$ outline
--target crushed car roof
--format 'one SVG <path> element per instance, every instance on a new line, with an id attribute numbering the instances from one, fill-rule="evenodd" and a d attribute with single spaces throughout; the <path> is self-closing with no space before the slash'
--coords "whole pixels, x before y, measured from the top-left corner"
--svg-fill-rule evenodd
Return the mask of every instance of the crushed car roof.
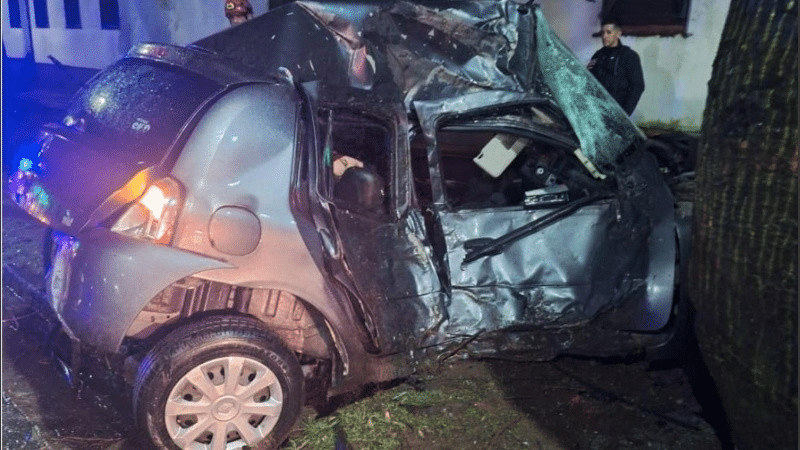
<path id="1" fill-rule="evenodd" d="M 584 154 L 597 165 L 609 165 L 642 134 L 625 113 L 549 28 L 539 8 L 534 5 L 522 5 L 510 0 L 493 1 L 383 2 L 295 2 L 273 10 L 252 20 L 197 41 L 191 46 L 229 58 L 250 72 L 266 78 L 287 70 L 297 82 L 323 80 L 328 84 L 356 87 L 403 103 L 410 115 L 414 113 L 413 102 L 444 100 L 484 91 L 531 93 L 550 98 L 560 105 L 576 132 Z"/>

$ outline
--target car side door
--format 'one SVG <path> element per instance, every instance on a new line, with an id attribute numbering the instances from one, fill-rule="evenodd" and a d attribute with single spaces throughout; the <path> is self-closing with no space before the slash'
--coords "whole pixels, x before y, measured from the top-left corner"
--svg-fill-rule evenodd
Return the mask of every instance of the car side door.
<path id="1" fill-rule="evenodd" d="M 330 273 L 344 288 L 354 309 L 371 335 L 374 352 L 391 353 L 418 347 L 427 330 L 442 320 L 441 291 L 420 213 L 409 204 L 407 188 L 409 178 L 407 140 L 400 115 L 368 113 L 364 109 L 334 105 L 323 105 L 316 108 L 316 126 L 320 140 L 312 156 L 316 170 L 313 196 L 329 217 L 330 227 L 324 231 L 324 253 Z"/>
<path id="2" fill-rule="evenodd" d="M 579 158 L 575 151 L 579 146 L 564 119 L 544 103 L 516 103 L 494 108 L 484 107 L 441 116 L 428 131 L 429 144 L 427 151 L 431 172 L 431 202 L 440 239 L 439 256 L 446 271 L 451 292 L 448 310 L 451 332 L 475 333 L 494 330 L 573 326 L 592 320 L 605 311 L 641 304 L 646 298 L 649 257 L 648 240 L 650 228 L 646 217 L 625 207 L 618 194 L 614 180 Z"/>

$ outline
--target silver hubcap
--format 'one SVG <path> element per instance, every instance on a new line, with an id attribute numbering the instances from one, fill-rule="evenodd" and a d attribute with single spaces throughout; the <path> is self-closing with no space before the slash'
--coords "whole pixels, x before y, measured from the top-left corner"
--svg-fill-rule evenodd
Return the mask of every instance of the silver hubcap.
<path id="1" fill-rule="evenodd" d="M 192 369 L 180 379 L 170 393 L 165 406 L 165 420 L 168 433 L 177 446 L 186 450 L 232 450 L 254 445 L 268 435 L 275 425 L 282 410 L 283 393 L 277 378 L 273 372 L 259 361 L 246 357 L 233 356 L 214 359 Z"/>

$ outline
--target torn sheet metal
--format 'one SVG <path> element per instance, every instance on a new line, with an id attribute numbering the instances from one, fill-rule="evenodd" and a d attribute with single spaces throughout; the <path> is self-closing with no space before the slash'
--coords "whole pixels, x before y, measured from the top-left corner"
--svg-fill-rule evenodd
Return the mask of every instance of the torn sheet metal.
<path id="1" fill-rule="evenodd" d="M 456 2 L 421 4 L 404 2 L 346 4 L 328 4 L 300 1 L 272 11 L 251 21 L 200 40 L 192 45 L 228 57 L 264 77 L 274 75 L 280 67 L 288 69 L 299 83 L 323 79 L 327 84 L 349 86 L 376 92 L 380 95 L 401 100 L 410 114 L 414 113 L 413 102 L 445 100 L 476 92 L 528 92 L 555 99 L 568 118 L 578 137 L 584 154 L 598 167 L 612 164 L 634 141 L 645 138 L 619 106 L 551 30 L 538 6 L 529 9 L 509 1 L 487 2 Z"/>
<path id="2" fill-rule="evenodd" d="M 195 42 L 193 46 L 226 56 L 268 78 L 282 66 L 291 71 L 297 81 L 306 82 L 324 78 L 327 83 L 345 85 L 398 96 L 408 106 L 416 99 L 446 98 L 477 90 L 527 91 L 532 89 L 535 71 L 533 17 L 530 11 L 510 2 L 446 2 L 446 8 L 403 2 L 348 4 L 327 4 L 300 1 L 272 11 L 245 23 Z"/>
<path id="3" fill-rule="evenodd" d="M 443 207 L 438 212 L 446 248 L 445 262 L 451 285 L 447 306 L 448 320 L 439 329 L 443 336 L 475 338 L 468 345 L 472 355 L 514 354 L 546 359 L 568 349 L 596 355 L 613 354 L 615 349 L 637 344 L 619 330 L 658 331 L 669 321 L 675 278 L 675 226 L 672 196 L 660 177 L 654 156 L 638 151 L 626 159 L 617 172 L 619 189 L 612 197 L 601 197 L 555 222 L 511 242 L 499 251 L 470 259 L 469 254 L 489 240 L 511 235 L 543 218 L 554 210 L 522 210 L 512 207 L 453 211 Z"/>
<path id="4" fill-rule="evenodd" d="M 362 306 L 372 320 L 373 331 L 382 351 L 391 353 L 417 347 L 425 338 L 425 333 L 444 320 L 445 312 L 442 307 L 441 287 L 427 247 L 419 239 L 424 237 L 423 219 L 417 214 L 410 214 L 403 221 L 386 223 L 376 226 L 375 222 L 339 208 L 335 215 L 338 228 L 347 231 L 340 233 L 344 257 L 358 288 L 358 293 L 363 300 Z"/>
<path id="5" fill-rule="evenodd" d="M 502 253 L 485 256 L 467 263 L 465 244 L 476 238 L 495 238 L 519 228 L 545 214 L 547 210 L 468 210 L 450 214 L 442 214 L 442 225 L 448 251 L 454 306 L 459 302 L 477 304 L 484 322 L 475 326 L 489 329 L 519 326 L 542 327 L 573 325 L 593 319 L 604 309 L 620 308 L 623 300 L 638 303 L 644 296 L 648 253 L 647 249 L 648 221 L 641 213 L 629 218 L 639 223 L 622 223 L 615 218 L 620 204 L 614 200 L 605 200 L 584 208 L 550 226 L 510 244 Z M 451 311 L 450 317 L 464 317 L 461 311 Z"/>

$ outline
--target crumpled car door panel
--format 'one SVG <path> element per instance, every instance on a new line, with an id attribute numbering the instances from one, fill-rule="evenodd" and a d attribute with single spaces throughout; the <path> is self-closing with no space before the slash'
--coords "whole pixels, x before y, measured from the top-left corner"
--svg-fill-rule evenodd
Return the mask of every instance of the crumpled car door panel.
<path id="1" fill-rule="evenodd" d="M 512 243 L 504 252 L 464 264 L 464 243 L 476 238 L 496 237 L 536 219 L 548 211 L 511 208 L 447 212 L 440 214 L 447 248 L 448 269 L 455 298 L 457 289 L 469 292 L 487 320 L 475 325 L 488 330 L 517 326 L 546 326 L 574 324 L 591 319 L 604 309 L 617 306 L 623 301 L 644 297 L 647 235 L 627 233 L 616 221 L 617 208 L 614 201 L 606 201 L 583 208 L 553 225 Z M 451 317 L 459 315 L 451 311 Z"/>
<path id="2" fill-rule="evenodd" d="M 527 122 L 544 122 L 537 103 L 530 103 L 530 112 L 524 101 L 512 101 L 492 107 L 467 103 L 474 108 L 432 113 L 432 104 L 417 104 L 423 111 L 426 138 L 433 141 L 430 152 L 433 201 L 445 247 L 441 255 L 452 289 L 448 312 L 450 321 L 445 327 L 450 334 L 469 334 L 508 329 L 576 326 L 602 317 L 607 328 L 654 331 L 666 325 L 672 300 L 675 256 L 674 222 L 671 195 L 655 178 L 661 177 L 651 155 L 635 151 L 617 165 L 618 173 L 601 174 L 571 150 L 564 139 L 537 138 L 534 128 L 521 126 Z M 516 152 L 498 167 L 478 161 L 491 145 L 490 139 L 503 141 Z M 530 227 L 550 215 L 555 216 L 540 227 Z M 491 245 L 511 236 L 503 246 Z"/>

